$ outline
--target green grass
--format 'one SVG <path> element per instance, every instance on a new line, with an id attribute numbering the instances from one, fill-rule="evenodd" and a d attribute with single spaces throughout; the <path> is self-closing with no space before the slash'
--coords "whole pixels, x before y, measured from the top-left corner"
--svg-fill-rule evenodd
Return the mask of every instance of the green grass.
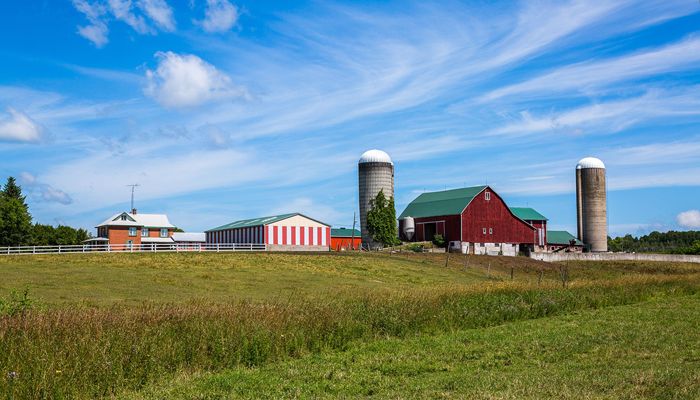
<path id="1" fill-rule="evenodd" d="M 118 254 L 27 256 L 0 257 L 0 296 L 14 289 L 29 287 L 35 298 L 48 305 L 73 304 L 83 302 L 90 305 L 104 306 L 119 303 L 137 304 L 144 301 L 165 302 L 180 302 L 196 299 L 215 301 L 228 301 L 242 299 L 256 300 L 288 297 L 292 295 L 310 295 L 341 290 L 354 290 L 399 289 L 413 287 L 427 287 L 449 284 L 469 284 L 485 280 L 482 271 L 464 271 L 457 267 L 444 268 L 444 257 L 398 257 L 370 255 L 330 254 L 268 254 L 220 253 L 216 254 Z"/>
<path id="2" fill-rule="evenodd" d="M 346 351 L 319 354 L 257 368 L 238 368 L 215 374 L 183 374 L 164 385 L 154 385 L 141 392 L 122 396 L 131 399 L 226 399 L 271 398 L 446 398 L 523 399 L 561 398 L 578 399 L 700 399 L 700 328 L 700 296 L 695 296 L 662 297 L 638 304 L 577 312 L 568 315 L 507 323 L 501 326 L 459 331 L 431 336 L 423 335 L 401 339 L 395 338 L 367 343 L 356 343 Z"/>
<path id="3" fill-rule="evenodd" d="M 555 281 L 559 279 L 558 266 L 520 257 L 492 257 L 451 255 L 446 268 L 444 254 L 336 254 L 226 253 L 146 254 L 92 254 L 0 257 L 0 296 L 7 296 L 10 291 L 29 288 L 34 299 L 47 306 L 72 306 L 76 304 L 95 306 L 110 306 L 116 304 L 136 305 L 145 302 L 168 303 L 198 300 L 225 302 L 247 299 L 256 301 L 288 298 L 292 296 L 327 296 L 339 292 L 410 290 L 418 288 L 477 284 L 494 280 L 510 280 L 510 270 L 514 269 L 514 281 L 537 284 L 540 269 L 544 271 L 542 280 Z M 698 264 L 672 264 L 633 262 L 611 263 L 568 263 L 572 282 L 586 280 L 609 279 L 638 274 L 685 274 L 700 273 Z"/>
<path id="4" fill-rule="evenodd" d="M 95 398 L 142 391 L 161 397 L 171 383 L 183 382 L 180 391 L 207 389 L 186 376 L 205 377 L 218 372 L 247 374 L 273 367 L 274 363 L 294 364 L 294 359 L 310 360 L 360 348 L 361 341 L 378 346 L 385 340 L 430 340 L 430 336 L 471 329 L 478 331 L 499 325 L 590 310 L 695 294 L 700 291 L 700 266 L 691 264 L 639 263 L 582 263 L 548 264 L 519 257 L 492 257 L 410 253 L 394 254 L 189 254 L 118 254 L 0 257 L 0 337 L 0 398 Z M 10 291 L 27 289 L 38 306 L 26 309 L 31 302 L 19 295 L 9 296 Z M 351 397 L 369 395 L 363 392 L 337 392 L 339 396 Z M 564 268 L 571 279 L 564 288 L 559 278 Z M 301 398 L 333 394 L 300 391 Z M 415 390 L 440 390 L 432 382 Z M 416 391 L 417 397 L 434 397 L 434 393 Z M 217 397 L 216 385 L 204 393 Z M 11 370 L 19 374 L 13 380 L 6 377 Z M 387 397 L 404 397 L 388 391 Z"/>

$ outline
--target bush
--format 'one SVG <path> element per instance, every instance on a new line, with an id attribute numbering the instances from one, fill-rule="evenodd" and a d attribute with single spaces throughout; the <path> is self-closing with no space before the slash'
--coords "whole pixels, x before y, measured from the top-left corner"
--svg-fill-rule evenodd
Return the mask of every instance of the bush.
<path id="1" fill-rule="evenodd" d="M 13 316 L 27 312 L 32 307 L 33 301 L 29 297 L 29 289 L 25 288 L 21 294 L 14 290 L 11 291 L 8 299 L 0 298 L 0 317 L 5 316 Z"/>
<path id="2" fill-rule="evenodd" d="M 443 236 L 439 234 L 434 235 L 434 236 L 432 241 L 434 245 L 441 248 L 445 247 L 446 243 L 446 242 Z"/>

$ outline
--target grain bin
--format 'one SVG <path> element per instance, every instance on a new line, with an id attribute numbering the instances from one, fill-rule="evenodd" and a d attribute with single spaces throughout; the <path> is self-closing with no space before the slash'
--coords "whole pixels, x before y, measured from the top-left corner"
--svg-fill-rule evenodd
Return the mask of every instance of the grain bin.
<path id="1" fill-rule="evenodd" d="M 374 248 L 378 246 L 372 239 L 367 228 L 367 213 L 371 208 L 371 202 L 382 189 L 386 199 L 394 198 L 394 165 L 389 155 L 383 151 L 374 149 L 364 152 L 358 161 L 359 187 L 359 198 L 360 220 L 362 241 L 363 245 L 370 248 Z"/>
<path id="2" fill-rule="evenodd" d="M 576 168 L 577 225 L 578 231 L 578 237 L 591 252 L 607 252 L 607 216 L 606 193 L 606 169 L 604 164 L 599 158 L 587 157 L 579 161 Z"/>

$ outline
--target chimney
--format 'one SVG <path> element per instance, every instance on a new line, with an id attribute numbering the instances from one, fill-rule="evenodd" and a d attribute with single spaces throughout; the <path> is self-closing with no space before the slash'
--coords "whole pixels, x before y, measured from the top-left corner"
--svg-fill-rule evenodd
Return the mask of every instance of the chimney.
<path id="1" fill-rule="evenodd" d="M 132 208 L 131 213 L 132 215 L 136 215 L 137 214 L 137 210 L 136 208 Z"/>

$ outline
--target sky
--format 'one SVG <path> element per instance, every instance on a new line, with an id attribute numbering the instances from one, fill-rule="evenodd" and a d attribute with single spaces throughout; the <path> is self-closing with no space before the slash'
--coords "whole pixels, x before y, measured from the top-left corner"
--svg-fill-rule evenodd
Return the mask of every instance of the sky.
<path id="1" fill-rule="evenodd" d="M 693 0 L 368 2 L 180 0 L 33 0 L 0 2 L 0 179 L 15 175 L 22 186 L 35 221 L 90 229 L 114 213 L 129 210 L 132 183 L 139 213 L 167 213 L 172 223 L 188 231 L 201 231 L 239 219 L 297 211 L 339 227 L 349 227 L 358 208 L 357 161 L 365 150 L 377 148 L 389 153 L 395 164 L 397 214 L 421 192 L 488 184 L 512 206 L 532 206 L 549 218 L 549 228 L 575 231 L 575 165 L 586 155 L 601 158 L 607 166 L 609 231 L 612 236 L 700 228 L 700 2 Z"/>

